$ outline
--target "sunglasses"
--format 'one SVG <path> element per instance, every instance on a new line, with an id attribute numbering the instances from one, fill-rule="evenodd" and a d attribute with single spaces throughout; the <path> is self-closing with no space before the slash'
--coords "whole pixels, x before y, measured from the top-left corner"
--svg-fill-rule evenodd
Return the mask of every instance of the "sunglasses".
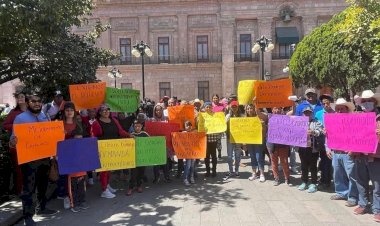
<path id="1" fill-rule="evenodd" d="M 37 103 L 41 103 L 43 101 L 39 100 L 30 100 L 30 102 L 34 104 Z"/>

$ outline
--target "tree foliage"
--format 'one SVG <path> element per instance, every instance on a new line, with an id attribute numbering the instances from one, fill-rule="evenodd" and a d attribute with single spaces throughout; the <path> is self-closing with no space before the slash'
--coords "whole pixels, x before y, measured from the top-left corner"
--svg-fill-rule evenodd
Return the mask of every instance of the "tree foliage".
<path id="1" fill-rule="evenodd" d="M 71 32 L 72 26 L 81 26 L 90 13 L 94 6 L 91 0 L 0 0 L 0 52 L 0 84 L 18 78 L 28 87 L 39 90 L 42 95 L 48 95 L 57 89 L 66 89 L 68 84 L 79 83 L 92 82 L 96 80 L 95 74 L 97 68 L 101 65 L 106 65 L 116 56 L 110 51 L 95 47 L 95 40 L 109 27 L 101 25 L 99 21 L 94 28 L 85 35 L 78 35 Z"/>
<path id="2" fill-rule="evenodd" d="M 353 1 L 353 5 L 334 17 L 327 23 L 315 29 L 298 44 L 296 50 L 292 56 L 290 63 L 291 73 L 296 86 L 306 85 L 318 87 L 327 85 L 333 88 L 337 96 L 342 96 L 349 98 L 351 93 L 355 93 L 364 89 L 372 89 L 376 87 L 380 84 L 380 76 L 378 56 L 374 47 L 380 45 L 379 37 L 375 38 L 379 28 L 373 23 L 380 18 L 375 9 L 376 4 L 367 5 L 369 9 Z"/>

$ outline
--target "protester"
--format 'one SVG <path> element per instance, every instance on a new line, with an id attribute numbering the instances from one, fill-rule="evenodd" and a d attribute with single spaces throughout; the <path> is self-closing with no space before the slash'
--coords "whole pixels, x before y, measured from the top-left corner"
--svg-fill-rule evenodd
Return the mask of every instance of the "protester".
<path id="1" fill-rule="evenodd" d="M 195 171 L 195 159 L 187 159 L 185 160 L 184 171 L 184 182 L 185 186 L 188 186 L 195 183 L 194 175 Z M 189 121 L 185 121 L 184 124 L 184 128 L 186 129 L 182 132 L 192 132 L 194 131 L 192 125 L 193 124 Z"/>
<path id="2" fill-rule="evenodd" d="M 312 109 L 313 115 L 315 118 L 315 114 L 319 111 L 323 109 L 321 102 L 317 99 L 317 95 L 316 90 L 312 88 L 308 88 L 305 92 L 305 96 L 306 100 L 302 102 L 296 107 L 296 111 L 295 115 L 300 116 L 304 115 L 303 114 L 303 109 L 307 107 L 309 107 Z"/>
<path id="3" fill-rule="evenodd" d="M 373 187 L 373 192 L 372 211 L 374 214 L 374 221 L 380 222 L 380 156 L 380 150 L 379 145 L 375 154 L 370 154 L 366 155 L 362 154 L 355 154 L 355 171 L 354 178 L 358 189 L 359 195 L 358 206 L 353 212 L 360 215 L 370 212 L 369 199 L 369 182 L 372 181 Z M 379 113 L 376 108 L 380 103 L 380 94 L 374 93 L 370 90 L 364 90 L 358 100 L 362 109 L 366 113 L 373 112 L 377 114 Z M 378 115 L 376 121 L 377 119 L 377 129 L 376 133 L 380 138 L 380 115 Z"/>
<path id="4" fill-rule="evenodd" d="M 83 127 L 86 131 L 86 135 L 90 136 L 91 134 L 91 129 L 92 125 L 96 120 L 96 109 L 94 108 L 92 109 L 87 109 L 87 115 L 82 117 L 82 124 L 85 126 Z M 92 171 L 88 171 L 87 174 L 87 183 L 90 185 L 94 185 L 93 173 Z"/>
<path id="5" fill-rule="evenodd" d="M 142 193 L 143 189 L 142 188 L 143 177 L 144 179 L 145 167 L 142 166 L 131 169 L 131 173 L 129 182 L 129 186 L 126 196 L 131 196 L 133 192 L 134 189 L 136 189 L 138 193 Z M 142 131 L 142 123 L 136 120 L 135 120 L 133 124 L 134 128 L 134 132 L 131 134 L 135 137 L 149 137 L 149 134 L 144 131 Z"/>
<path id="6" fill-rule="evenodd" d="M 93 123 L 92 128 L 92 137 L 98 137 L 99 140 L 118 139 L 124 137 L 130 137 L 130 134 L 123 130 L 121 126 L 118 121 L 110 116 L 110 108 L 106 105 L 101 105 L 98 111 L 97 116 L 97 120 Z M 113 189 L 110 185 L 110 171 L 104 171 L 100 173 L 100 179 L 101 183 L 102 191 L 101 197 L 106 198 L 114 198 L 115 196 L 116 189 Z"/>
<path id="7" fill-rule="evenodd" d="M 45 114 L 50 120 L 62 119 L 61 116 L 62 116 L 60 110 L 61 112 L 62 103 L 64 103 L 63 98 L 62 92 L 58 90 L 53 94 L 55 95 L 53 101 L 50 103 L 48 103 L 43 106 L 42 110 Z"/>
<path id="8" fill-rule="evenodd" d="M 242 144 L 232 143 L 231 144 L 230 135 L 230 119 L 233 118 L 237 117 L 241 117 L 242 115 L 239 111 L 239 105 L 238 101 L 232 101 L 230 104 L 230 109 L 229 113 L 225 117 L 227 125 L 226 138 L 227 136 L 227 150 L 229 171 L 227 173 L 224 178 L 224 180 L 226 180 L 233 176 L 240 177 L 239 170 L 240 163 L 241 159 L 242 149 Z M 235 162 L 235 168 L 233 165 Z"/>
<path id="9" fill-rule="evenodd" d="M 33 215 L 36 214 L 44 216 L 53 215 L 57 213 L 57 211 L 48 209 L 46 206 L 47 201 L 46 197 L 46 193 L 48 185 L 48 172 L 50 168 L 50 161 L 48 157 L 43 159 L 37 160 L 20 165 L 23 179 L 23 185 L 22 192 L 20 197 L 22 201 L 23 209 L 23 216 L 25 225 L 30 226 L 37 225 L 33 219 Z M 14 121 L 14 125 L 28 123 L 46 122 L 48 119 L 46 115 L 42 112 L 41 98 L 36 94 L 32 94 L 24 99 L 27 104 L 27 110 L 17 116 Z M 14 148 L 17 143 L 17 136 L 13 133 L 9 144 Z M 37 198 L 38 202 L 36 208 L 34 208 L 33 196 L 37 189 Z"/>
<path id="10" fill-rule="evenodd" d="M 193 103 L 196 113 L 200 112 L 201 110 L 202 103 L 200 99 L 196 98 L 194 101 L 194 103 Z"/>
<path id="11" fill-rule="evenodd" d="M 348 150 L 345 151 L 341 150 L 333 150 L 329 148 L 326 143 L 326 155 L 332 160 L 335 194 L 330 197 L 331 200 L 347 200 L 346 206 L 351 207 L 356 206 L 358 201 L 358 192 L 356 184 L 353 178 L 355 165 L 353 158 L 349 154 Z M 340 113 L 352 113 L 355 109 L 354 103 L 348 102 L 343 98 L 337 98 L 335 105 L 335 112 Z M 331 111 L 325 113 L 335 113 Z"/>
<path id="12" fill-rule="evenodd" d="M 319 153 L 317 146 L 317 137 L 321 136 L 322 130 L 322 126 L 319 122 L 314 119 L 313 114 L 313 110 L 309 107 L 305 107 L 302 111 L 304 116 L 309 117 L 309 124 L 307 133 L 308 135 L 307 144 L 307 148 L 301 147 L 299 149 L 299 154 L 301 162 L 301 166 L 302 176 L 301 175 L 302 184 L 298 188 L 299 190 L 303 190 L 307 189 L 309 193 L 313 193 L 317 191 L 317 165 Z M 311 175 L 311 182 L 307 187 L 308 181 L 308 176 L 310 171 Z"/>
<path id="13" fill-rule="evenodd" d="M 246 117 L 258 117 L 260 120 L 262 124 L 262 144 L 247 144 L 247 148 L 251 159 L 252 173 L 252 174 L 248 179 L 251 181 L 260 178 L 259 182 L 265 182 L 264 167 L 264 157 L 263 159 L 264 152 L 267 129 L 268 116 L 260 111 L 260 110 L 255 108 L 254 104 L 250 104 L 246 105 L 245 110 Z M 257 173 L 257 168 L 261 176 L 258 177 Z"/>

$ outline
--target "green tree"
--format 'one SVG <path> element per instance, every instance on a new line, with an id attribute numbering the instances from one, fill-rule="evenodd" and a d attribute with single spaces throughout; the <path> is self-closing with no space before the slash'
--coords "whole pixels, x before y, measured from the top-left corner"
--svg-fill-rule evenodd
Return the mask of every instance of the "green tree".
<path id="1" fill-rule="evenodd" d="M 95 40 L 109 27 L 101 25 L 99 21 L 94 28 L 85 35 L 78 35 L 71 32 L 72 26 L 79 26 L 86 22 L 86 16 L 89 16 L 94 6 L 91 0 L 0 0 L 0 52 L 0 84 L 19 78 L 27 87 L 39 90 L 41 94 L 47 96 L 57 89 L 67 90 L 67 84 L 91 82 L 96 80 L 95 74 L 97 68 L 101 65 L 107 65 L 115 56 L 111 51 L 95 47 Z"/>
<path id="2" fill-rule="evenodd" d="M 334 17 L 327 23 L 315 29 L 298 44 L 297 48 L 290 61 L 291 75 L 296 86 L 307 85 L 318 87 L 327 85 L 333 88 L 337 96 L 342 96 L 349 99 L 351 93 L 355 93 L 364 89 L 372 89 L 376 87 L 380 84 L 380 75 L 374 47 L 380 43 L 374 39 L 374 32 L 370 32 L 372 22 L 379 18 L 375 13 L 369 15 L 367 8 L 357 5 L 353 5 Z"/>

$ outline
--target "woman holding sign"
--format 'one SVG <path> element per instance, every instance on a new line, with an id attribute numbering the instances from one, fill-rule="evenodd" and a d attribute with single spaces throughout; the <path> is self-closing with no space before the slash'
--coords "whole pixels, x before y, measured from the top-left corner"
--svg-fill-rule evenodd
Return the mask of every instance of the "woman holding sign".
<path id="1" fill-rule="evenodd" d="M 98 111 L 97 115 L 98 119 L 92 125 L 91 131 L 93 137 L 98 137 L 99 140 L 117 139 L 125 137 L 130 138 L 130 134 L 123 130 L 121 126 L 118 121 L 114 118 L 110 117 L 110 108 L 106 105 L 101 105 Z M 101 197 L 106 198 L 114 198 L 116 190 L 111 187 L 109 183 L 110 181 L 110 171 L 104 171 L 100 173 L 100 179 L 101 183 L 102 191 Z"/>

